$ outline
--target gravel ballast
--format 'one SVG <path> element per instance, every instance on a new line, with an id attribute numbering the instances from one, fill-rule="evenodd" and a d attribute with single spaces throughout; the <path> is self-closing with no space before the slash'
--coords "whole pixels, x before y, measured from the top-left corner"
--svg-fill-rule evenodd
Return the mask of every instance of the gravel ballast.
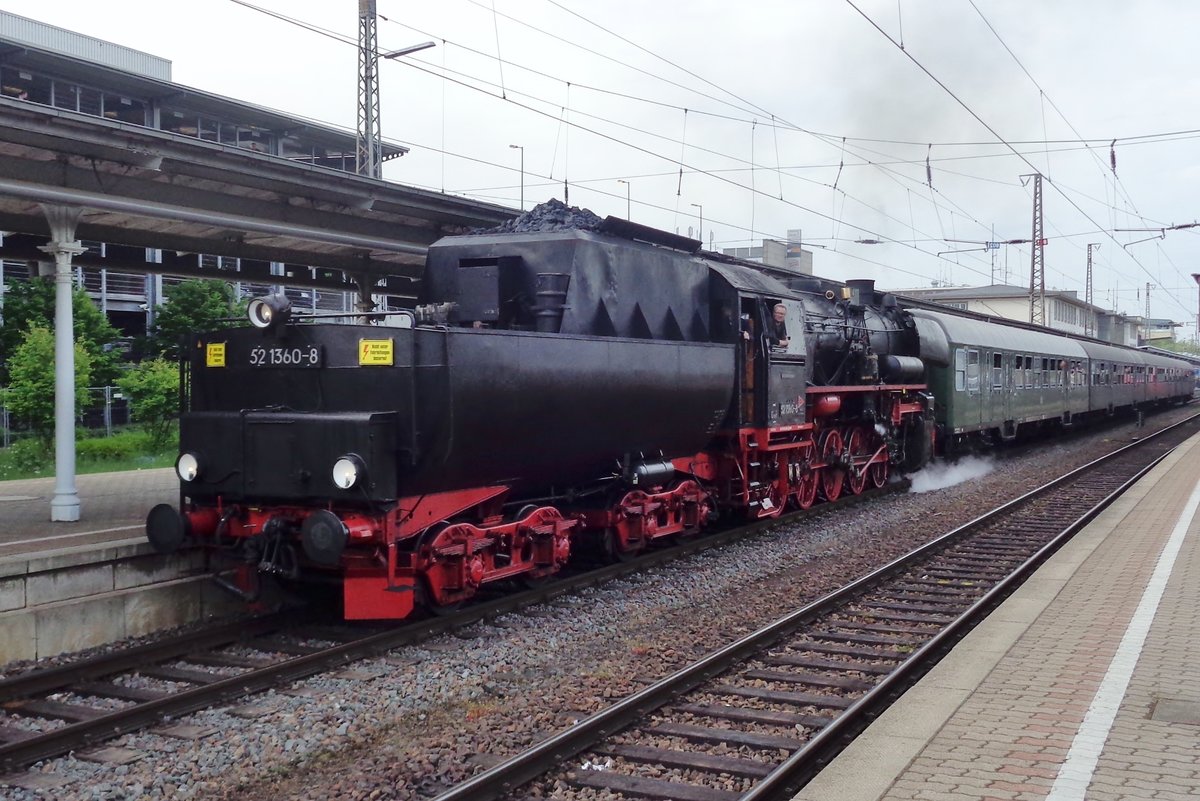
<path id="1" fill-rule="evenodd" d="M 140 751 L 143 758 L 126 764 L 88 762 L 75 755 L 37 765 L 31 770 L 67 780 L 65 785 L 42 791 L 0 786 L 0 799 L 272 798 L 411 799 L 426 797 L 523 749 L 638 688 L 824 594 L 1070 468 L 1095 458 L 1138 435 L 1193 413 L 1183 408 L 1152 417 L 1143 431 L 1127 424 L 1061 441 L 1030 454 L 975 464 L 974 478 L 941 489 L 890 496 L 849 508 L 839 508 L 716 550 L 712 550 L 536 608 L 355 665 L 349 673 L 320 675 L 285 689 L 246 698 L 242 704 L 192 714 L 178 721 L 209 734 L 198 739 L 182 739 L 149 732 L 127 735 L 104 745 Z M 604 798 L 604 794 L 562 786 L 552 789 L 554 797 Z"/>

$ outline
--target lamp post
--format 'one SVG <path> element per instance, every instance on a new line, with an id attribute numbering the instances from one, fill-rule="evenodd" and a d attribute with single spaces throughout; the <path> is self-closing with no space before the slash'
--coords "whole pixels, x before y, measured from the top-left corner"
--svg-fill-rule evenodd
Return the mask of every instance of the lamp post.
<path id="1" fill-rule="evenodd" d="M 617 183 L 626 185 L 627 195 L 627 220 L 631 220 L 631 200 L 630 189 L 631 185 L 629 181 L 622 179 L 618 179 Z"/>
<path id="2" fill-rule="evenodd" d="M 520 201 L 520 207 L 523 212 L 524 208 L 524 147 L 520 145 L 510 144 L 510 149 L 518 149 L 520 152 L 520 170 L 521 178 Z"/>
<path id="3" fill-rule="evenodd" d="M 1195 342 L 1200 345 L 1200 301 L 1198 301 L 1197 322 L 1197 330 Z M 1200 287 L 1200 273 L 1195 273 L 1191 275 L 1197 283 L 1198 287 Z"/>
<path id="4" fill-rule="evenodd" d="M 703 244 L 703 208 L 702 204 L 692 203 L 690 205 L 699 209 L 699 223 L 698 238 Z"/>

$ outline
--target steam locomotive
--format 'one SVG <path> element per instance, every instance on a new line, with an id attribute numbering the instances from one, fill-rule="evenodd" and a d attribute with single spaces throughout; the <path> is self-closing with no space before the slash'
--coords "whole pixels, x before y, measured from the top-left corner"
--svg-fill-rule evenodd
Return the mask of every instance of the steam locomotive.
<path id="1" fill-rule="evenodd" d="M 885 485 L 893 469 L 915 471 L 931 458 L 937 441 L 951 445 L 1114 411 L 1112 391 L 1103 409 L 1079 408 L 1078 377 L 1090 369 L 1076 342 L 1049 333 L 1022 331 L 979 321 L 967 327 L 936 311 L 909 310 L 868 281 L 834 282 L 699 251 L 699 242 L 610 217 L 589 228 L 449 237 L 431 246 L 418 303 L 391 326 L 298 321 L 280 294 L 251 302 L 251 326 L 196 335 L 185 356 L 187 406 L 180 424 L 181 506 L 158 505 L 147 515 L 147 537 L 163 553 L 194 541 L 239 564 L 239 590 L 251 598 L 262 573 L 294 583 L 339 585 L 346 619 L 404 618 L 418 608 L 450 610 L 497 581 L 537 582 L 559 570 L 580 549 L 622 559 L 664 539 L 690 536 L 723 515 L 763 518 Z M 1009 359 L 998 386 L 1011 396 L 1017 362 L 1022 397 L 1053 395 L 1063 369 L 1069 377 L 1059 393 L 1068 416 L 1052 404 L 990 423 L 969 401 L 992 386 L 995 355 Z M 1183 382 L 1162 382 L 1162 392 L 1141 402 L 1183 401 Z M 1091 343 L 1116 352 L 1145 369 L 1142 353 Z M 1026 360 L 1037 356 L 1039 369 L 1025 392 Z M 1117 405 L 1136 404 L 1131 384 Z M 1184 370 L 1186 365 L 1154 364 L 1152 370 Z M 987 407 L 1007 416 L 1013 404 Z"/>

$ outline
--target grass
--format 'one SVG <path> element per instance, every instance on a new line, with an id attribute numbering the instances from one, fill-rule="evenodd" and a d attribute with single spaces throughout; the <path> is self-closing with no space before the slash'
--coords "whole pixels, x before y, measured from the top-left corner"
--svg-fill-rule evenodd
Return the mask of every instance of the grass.
<path id="1" fill-rule="evenodd" d="M 109 437 L 85 437 L 76 441 L 76 470 L 78 474 L 128 471 L 172 466 L 178 453 L 176 440 L 157 450 L 146 433 L 138 430 L 126 430 Z M 22 439 L 5 448 L 0 449 L 0 481 L 54 476 L 54 453 L 52 445 L 48 447 L 34 439 Z"/>

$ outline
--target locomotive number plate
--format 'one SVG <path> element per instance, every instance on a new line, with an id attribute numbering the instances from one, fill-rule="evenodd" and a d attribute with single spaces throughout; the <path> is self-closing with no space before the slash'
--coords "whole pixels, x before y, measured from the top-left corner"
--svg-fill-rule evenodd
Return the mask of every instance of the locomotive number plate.
<path id="1" fill-rule="evenodd" d="M 249 364 L 253 367 L 289 367 L 314 368 L 322 366 L 322 351 L 320 345 L 310 344 L 301 346 L 285 347 L 272 347 L 256 346 L 251 348 L 249 352 Z"/>

